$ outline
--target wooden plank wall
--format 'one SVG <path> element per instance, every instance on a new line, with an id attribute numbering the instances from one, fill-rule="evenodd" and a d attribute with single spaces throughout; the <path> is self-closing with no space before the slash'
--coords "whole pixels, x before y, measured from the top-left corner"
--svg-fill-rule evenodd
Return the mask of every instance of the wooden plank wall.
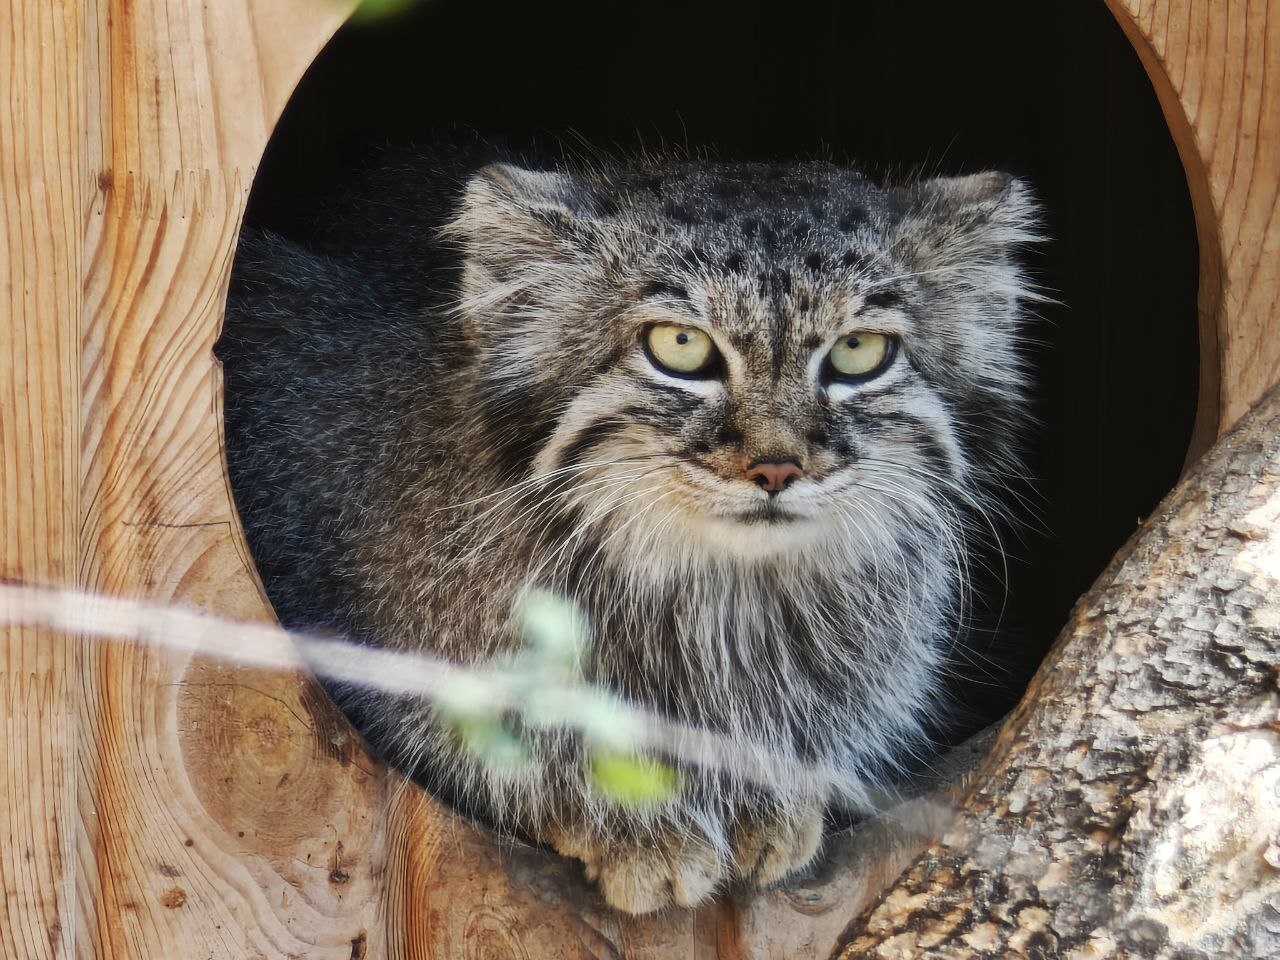
<path id="1" fill-rule="evenodd" d="M 196 605 L 235 617 L 267 617 L 238 535 L 219 450 L 218 381 L 211 359 L 236 233 L 258 156 L 298 76 L 346 13 L 338 5 L 308 0 L 188 2 L 184 0 L 5 0 L 0 5 L 0 277 L 0 577 L 67 584 Z M 341 808 L 370 832 L 380 780 L 317 758 L 296 678 L 240 677 L 129 646 L 98 648 L 77 639 L 24 629 L 0 640 L 0 708 L 6 742 L 0 775 L 0 957 L 351 956 L 351 931 L 372 925 L 376 902 L 370 897 L 343 899 L 305 872 L 324 838 L 307 835 L 307 809 Z M 255 790 L 262 778 L 287 769 L 311 784 L 297 811 L 264 810 Z M 215 799 L 276 830 L 269 841 L 231 830 Z M 205 701 L 229 721 L 217 729 L 193 708 Z M 208 780 L 218 757 L 230 771 L 216 789 Z M 278 835 L 291 822 L 297 835 Z"/>
<path id="2" fill-rule="evenodd" d="M 800 890 L 648 920 L 625 921 L 602 910 L 566 866 L 538 852 L 501 848 L 381 771 L 301 674 L 271 674 L 30 628 L 0 632 L 0 957 L 348 958 L 379 957 L 817 957 L 829 954 L 861 891 L 878 885 L 877 873 L 852 862 Z M 236 618 L 268 619 L 229 497 L 221 456 L 219 378 L 212 356 L 235 239 L 253 173 L 273 124 L 303 69 L 348 13 L 349 0 L 0 0 L 0 579 L 61 584 L 191 605 Z M 1201 235 L 1205 357 L 1199 440 L 1203 444 L 1237 419 L 1280 374 L 1280 0 L 1107 0 L 1149 66 L 1188 169 Z"/>

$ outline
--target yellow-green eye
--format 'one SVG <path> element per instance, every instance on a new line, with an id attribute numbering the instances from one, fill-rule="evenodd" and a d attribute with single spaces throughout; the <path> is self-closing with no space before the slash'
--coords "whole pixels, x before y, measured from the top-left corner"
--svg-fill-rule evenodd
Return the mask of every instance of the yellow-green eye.
<path id="1" fill-rule="evenodd" d="M 895 342 L 887 334 L 859 331 L 841 337 L 831 349 L 827 359 L 833 376 L 839 379 L 865 379 L 877 373 L 887 365 L 892 356 Z"/>
<path id="2" fill-rule="evenodd" d="M 710 337 L 702 331 L 695 328 L 676 324 L 657 324 L 648 328 L 645 334 L 645 343 L 650 360 L 663 371 L 685 377 L 698 377 L 708 375 L 718 357 L 718 353 Z"/>

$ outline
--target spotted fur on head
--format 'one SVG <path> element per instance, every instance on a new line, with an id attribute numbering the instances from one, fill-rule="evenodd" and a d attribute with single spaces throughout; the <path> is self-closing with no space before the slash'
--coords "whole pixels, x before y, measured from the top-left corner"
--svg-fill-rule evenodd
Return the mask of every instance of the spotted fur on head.
<path id="1" fill-rule="evenodd" d="M 286 624 L 336 627 L 374 644 L 423 649 L 478 663 L 518 645 L 510 609 L 521 591 L 536 585 L 570 596 L 589 616 L 594 640 L 586 678 L 669 717 L 883 785 L 904 755 L 921 747 L 922 721 L 938 709 L 943 660 L 962 623 L 974 546 L 1004 514 L 1027 408 L 1020 311 L 1033 294 L 1017 261 L 1020 246 L 1037 238 L 1037 207 L 1024 183 L 993 172 L 886 188 L 834 163 L 734 164 L 683 161 L 540 170 L 491 163 L 465 179 L 453 204 L 401 204 L 401 215 L 335 252 L 302 252 L 272 238 L 250 238 L 237 269 L 222 352 L 227 361 L 229 458 L 251 542 L 271 595 Z M 783 781 L 768 795 L 733 771 L 688 771 L 679 798 L 644 812 L 616 808 L 592 790 L 574 734 L 526 733 L 547 767 L 540 773 L 501 773 L 474 762 L 437 723 L 429 706 L 335 686 L 332 691 L 376 749 L 466 809 L 594 863 L 592 851 L 657 835 L 696 838 L 704 893 L 733 872 L 741 825 L 761 818 L 795 828 L 830 798 Z M 723 358 L 715 376 L 691 380 L 664 373 L 645 352 L 644 330 L 666 320 L 706 330 Z M 892 334 L 899 349 L 878 377 L 853 385 L 827 379 L 822 363 L 836 338 L 858 329 Z M 745 479 L 751 463 L 794 461 L 804 476 L 776 495 Z M 651 903 L 612 875 L 597 865 L 608 895 L 625 908 Z M 433 184 L 432 170 L 413 164 L 385 182 Z"/>

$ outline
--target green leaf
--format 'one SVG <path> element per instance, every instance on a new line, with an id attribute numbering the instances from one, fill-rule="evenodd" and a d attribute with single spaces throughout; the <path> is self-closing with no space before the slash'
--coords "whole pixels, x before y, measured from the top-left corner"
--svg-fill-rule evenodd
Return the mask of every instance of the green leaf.
<path id="1" fill-rule="evenodd" d="M 624 806 L 644 806 L 670 799 L 680 787 L 679 773 L 667 764 L 646 757 L 599 752 L 590 757 L 590 773 L 595 787 L 608 798 Z"/>
<path id="2" fill-rule="evenodd" d="M 585 618 L 574 604 L 550 592 L 536 589 L 525 593 L 518 602 L 517 615 L 527 641 L 542 661 L 574 670 L 578 669 L 588 642 L 588 632 Z"/>
<path id="3" fill-rule="evenodd" d="M 527 768 L 535 761 L 529 746 L 502 726 L 501 721 L 473 718 L 459 718 L 449 724 L 450 731 L 463 745 L 488 767 L 505 772 L 515 772 Z"/>
<path id="4" fill-rule="evenodd" d="M 491 684 L 484 678 L 459 671 L 448 686 L 438 692 L 435 704 L 436 710 L 446 721 L 457 722 L 495 718 L 499 711 L 494 705 Z"/>

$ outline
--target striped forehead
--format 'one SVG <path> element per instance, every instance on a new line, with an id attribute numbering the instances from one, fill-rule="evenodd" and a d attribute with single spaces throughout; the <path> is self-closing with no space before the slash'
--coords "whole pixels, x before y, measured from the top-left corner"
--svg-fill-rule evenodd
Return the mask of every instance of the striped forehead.
<path id="1" fill-rule="evenodd" d="M 845 292 L 829 288 L 824 290 L 803 280 L 782 284 L 708 284 L 700 293 L 700 310 L 709 326 L 751 367 L 763 373 L 767 369 L 776 380 L 787 369 L 803 370 L 814 352 L 846 326 L 852 299 Z"/>
<path id="2" fill-rule="evenodd" d="M 637 180 L 633 221 L 650 255 L 640 296 L 699 319 L 753 368 L 771 367 L 775 378 L 795 360 L 806 364 L 816 350 L 847 330 L 863 310 L 900 304 L 905 298 L 885 281 L 896 275 L 883 233 L 883 195 L 860 178 L 819 165 L 799 175 L 775 168 L 746 167 L 694 176 L 688 170 L 673 170 L 651 182 Z"/>
<path id="3" fill-rule="evenodd" d="M 808 298 L 803 310 L 795 300 L 766 299 L 749 294 L 730 297 L 720 303 L 713 293 L 707 306 L 707 317 L 712 327 L 739 350 L 746 351 L 766 345 L 781 353 L 788 345 L 802 342 L 815 346 L 839 327 L 847 307 L 838 303 L 848 298 Z"/>
<path id="4" fill-rule="evenodd" d="M 905 302 L 903 294 L 892 284 L 881 286 L 876 280 L 847 277 L 797 277 L 793 272 L 761 272 L 754 282 L 707 282 L 690 291 L 692 304 L 711 326 L 736 346 L 765 342 L 781 347 L 791 343 L 811 347 L 848 329 L 850 322 L 859 315 L 871 311 L 895 310 Z"/>

